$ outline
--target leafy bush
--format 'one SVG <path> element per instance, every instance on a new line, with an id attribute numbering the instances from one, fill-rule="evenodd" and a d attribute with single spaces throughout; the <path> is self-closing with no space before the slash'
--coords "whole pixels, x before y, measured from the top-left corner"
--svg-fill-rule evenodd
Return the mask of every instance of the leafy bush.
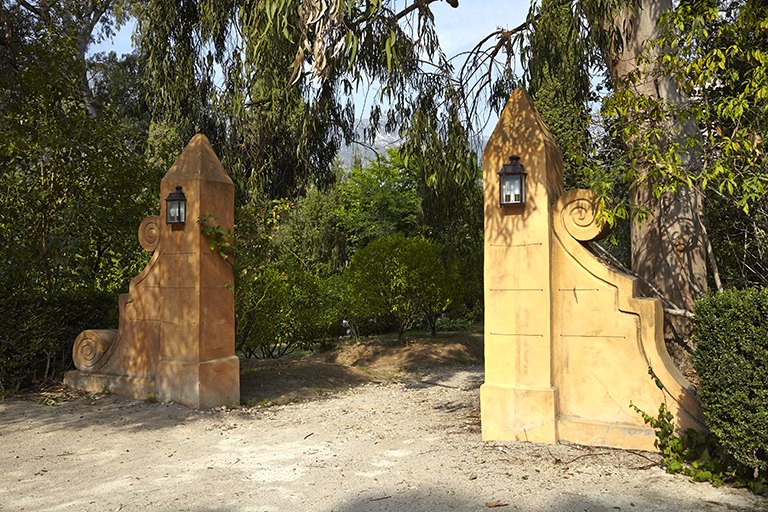
<path id="1" fill-rule="evenodd" d="M 349 299 L 359 318 L 393 315 L 398 325 L 398 340 L 403 343 L 405 331 L 423 315 L 427 318 L 434 334 L 435 323 L 440 314 L 451 304 L 455 297 L 454 276 L 440 261 L 440 244 L 421 237 L 408 238 L 399 234 L 373 241 L 354 255 L 350 269 L 345 274 L 349 287 Z"/>
<path id="2" fill-rule="evenodd" d="M 338 299 L 330 279 L 323 280 L 294 267 L 282 269 L 271 265 L 245 272 L 239 279 L 240 290 L 237 303 L 236 341 L 238 350 L 248 357 L 276 358 L 289 353 L 298 348 L 305 348 L 328 337 L 330 332 L 340 327 L 339 319 L 341 314 L 337 307 Z"/>
<path id="3" fill-rule="evenodd" d="M 74 341 L 83 330 L 91 328 L 117 328 L 117 296 L 111 294 L 82 292 L 26 293 L 17 292 L 0 298 L 0 391 L 16 391 L 34 381 L 47 379 L 69 368 L 72 363 L 71 353 Z"/>
<path id="4" fill-rule="evenodd" d="M 694 326 L 694 335 L 697 345 L 694 355 L 694 365 L 701 382 L 700 396 L 702 407 L 708 426 L 730 455 L 746 467 L 765 472 L 768 468 L 768 363 L 768 289 L 750 289 L 727 291 L 721 294 L 711 294 L 696 304 Z"/>
<path id="5" fill-rule="evenodd" d="M 443 332 L 449 332 L 468 331 L 472 323 L 463 317 L 455 317 L 444 314 L 436 320 L 436 330 Z"/>

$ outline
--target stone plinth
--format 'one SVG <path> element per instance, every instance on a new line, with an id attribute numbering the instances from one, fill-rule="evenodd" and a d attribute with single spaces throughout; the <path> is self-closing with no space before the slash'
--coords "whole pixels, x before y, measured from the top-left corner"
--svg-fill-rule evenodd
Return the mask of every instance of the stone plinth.
<path id="1" fill-rule="evenodd" d="M 664 401 L 681 427 L 703 429 L 703 418 L 694 391 L 669 358 L 663 341 L 663 311 L 659 300 L 638 298 L 636 281 L 603 265 L 583 244 L 608 233 L 597 224 L 590 191 L 563 192 L 562 155 L 527 94 L 520 88 L 512 94 L 483 153 L 485 228 L 484 290 L 485 294 L 485 382 L 481 388 L 482 431 L 484 440 L 521 440 L 554 444 L 560 439 L 586 444 L 630 448 L 653 449 L 655 434 L 629 406 L 630 401 L 653 414 Z M 499 170 L 514 153 L 527 172 L 527 197 L 524 205 L 499 206 Z M 649 366 L 664 385 L 664 391 L 658 388 L 649 374 Z"/>
<path id="2" fill-rule="evenodd" d="M 79 371 L 66 373 L 66 385 L 94 392 L 107 389 L 120 394 L 146 399 L 151 393 L 160 401 L 176 401 L 192 407 L 205 408 L 239 402 L 239 361 L 235 354 L 234 327 L 234 277 L 231 263 L 212 250 L 196 222 L 199 216 L 213 215 L 224 229 L 234 229 L 234 186 L 205 137 L 197 134 L 162 180 L 160 193 L 161 215 L 146 218 L 138 231 L 142 247 L 153 254 L 146 268 L 130 282 L 129 293 L 120 296 L 120 318 L 118 330 L 87 330 L 77 337 L 72 356 Z M 165 199 L 177 186 L 182 186 L 187 202 L 186 224 L 166 225 Z"/>

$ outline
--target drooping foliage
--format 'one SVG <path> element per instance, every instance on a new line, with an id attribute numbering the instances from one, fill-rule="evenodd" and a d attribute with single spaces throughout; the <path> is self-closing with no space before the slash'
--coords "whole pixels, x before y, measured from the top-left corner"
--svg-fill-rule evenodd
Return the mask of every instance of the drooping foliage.
<path id="1" fill-rule="evenodd" d="M 585 157 L 591 149 L 591 138 L 589 132 L 591 118 L 586 99 L 591 101 L 592 90 L 591 77 L 584 61 L 589 50 L 573 26 L 578 22 L 569 6 L 555 0 L 542 4 L 542 11 L 549 14 L 542 17 L 530 37 L 531 46 L 537 53 L 537 58 L 531 61 L 529 66 L 530 80 L 528 88 L 543 119 L 563 154 L 565 183 L 566 190 L 591 187 L 583 168 Z"/>

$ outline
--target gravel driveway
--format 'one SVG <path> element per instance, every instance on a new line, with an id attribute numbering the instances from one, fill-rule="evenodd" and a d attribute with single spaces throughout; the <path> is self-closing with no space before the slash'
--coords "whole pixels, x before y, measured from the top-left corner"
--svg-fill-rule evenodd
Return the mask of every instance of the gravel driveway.
<path id="1" fill-rule="evenodd" d="M 497 508 L 501 511 L 692 511 L 765 510 L 765 502 L 747 491 L 692 482 L 688 477 L 668 475 L 657 466 L 658 454 L 560 444 L 556 446 L 511 442 L 481 442 L 477 415 L 482 367 L 437 367 L 400 382 L 369 383 L 307 401 L 277 406 L 198 412 L 176 404 L 153 404 L 111 395 L 56 401 L 56 405 L 39 405 L 33 401 L 0 401 L 0 511 L 143 511 L 147 510 L 198 511 L 473 511 Z"/>

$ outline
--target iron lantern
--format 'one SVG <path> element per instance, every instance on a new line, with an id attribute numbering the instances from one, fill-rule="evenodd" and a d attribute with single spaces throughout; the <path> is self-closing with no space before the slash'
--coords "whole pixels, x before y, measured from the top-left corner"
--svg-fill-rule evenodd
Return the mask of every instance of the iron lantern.
<path id="1" fill-rule="evenodd" d="M 182 186 L 175 186 L 176 190 L 168 195 L 169 196 L 165 199 L 167 208 L 166 213 L 166 224 L 184 224 L 186 217 L 186 199 L 185 195 L 182 191 Z"/>
<path id="2" fill-rule="evenodd" d="M 499 177 L 500 193 L 500 206 L 509 205 L 525 205 L 526 191 L 525 183 L 527 174 L 522 166 L 519 162 L 520 156 L 512 155 L 508 164 L 503 165 L 501 169 L 498 173 Z"/>

